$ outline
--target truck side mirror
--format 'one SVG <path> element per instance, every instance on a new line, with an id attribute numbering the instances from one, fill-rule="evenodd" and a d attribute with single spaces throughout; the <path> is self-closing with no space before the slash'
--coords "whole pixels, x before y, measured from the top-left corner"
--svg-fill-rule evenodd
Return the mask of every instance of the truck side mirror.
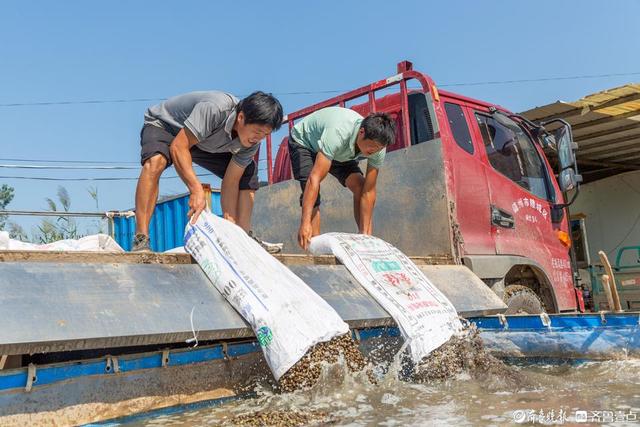
<path id="1" fill-rule="evenodd" d="M 554 134 L 554 138 L 557 144 L 557 148 L 559 167 L 560 171 L 558 177 L 560 187 L 563 192 L 575 189 L 582 181 L 582 176 L 577 174 L 576 169 L 576 159 L 575 152 L 577 149 L 577 145 L 573 140 L 570 126 L 565 124 L 559 128 Z"/>
<path id="2" fill-rule="evenodd" d="M 559 172 L 558 177 L 558 182 L 562 192 L 566 192 L 575 189 L 576 191 L 571 201 L 563 205 L 554 205 L 554 207 L 558 206 L 567 207 L 573 203 L 578 195 L 579 185 L 582 181 L 582 176 L 578 174 L 577 161 L 575 153 L 578 147 L 573 140 L 571 126 L 565 120 L 559 119 L 554 119 L 540 124 L 544 126 L 554 122 L 560 124 L 559 128 L 553 132 L 553 137 L 545 141 L 551 148 L 555 142 L 558 159 Z"/>
<path id="3" fill-rule="evenodd" d="M 559 185 L 562 191 L 565 192 L 575 189 L 582 180 L 581 175 L 577 175 L 573 169 L 563 169 L 558 176 Z"/>
<path id="4" fill-rule="evenodd" d="M 557 152 L 557 145 L 556 140 L 554 135 L 549 134 L 545 134 L 540 137 L 540 140 L 544 148 L 547 148 Z"/>
<path id="5" fill-rule="evenodd" d="M 576 163 L 575 151 L 577 147 L 571 135 L 571 130 L 569 126 L 563 125 L 554 132 L 554 138 L 556 142 L 557 148 L 560 171 L 570 168 L 573 168 Z"/>

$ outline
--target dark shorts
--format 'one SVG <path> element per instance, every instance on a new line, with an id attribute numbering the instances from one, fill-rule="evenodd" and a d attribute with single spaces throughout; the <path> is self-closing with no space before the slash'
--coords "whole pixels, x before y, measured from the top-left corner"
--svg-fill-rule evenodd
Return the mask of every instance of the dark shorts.
<path id="1" fill-rule="evenodd" d="M 167 168 L 173 164 L 170 153 L 170 145 L 174 138 L 174 135 L 162 128 L 151 125 L 145 125 L 141 132 L 141 164 L 143 165 L 150 158 L 157 154 L 161 154 L 167 161 Z M 222 179 L 230 162 L 232 157 L 232 153 L 210 153 L 202 150 L 195 146 L 191 148 L 192 161 Z M 257 190 L 259 185 L 256 163 L 253 160 L 245 169 L 240 181 L 239 186 L 239 190 Z"/>
<path id="2" fill-rule="evenodd" d="M 299 181 L 303 193 L 304 193 L 305 186 L 314 164 L 316 153 L 297 143 L 289 135 L 289 141 L 288 145 L 292 168 L 294 178 Z M 354 173 L 363 175 L 357 161 L 353 160 L 345 162 L 334 161 L 332 163 L 329 173 L 339 180 L 341 186 L 346 186 L 346 181 L 349 176 Z M 320 192 L 316 201 L 314 207 L 320 206 L 321 202 Z M 300 199 L 300 204 L 302 207 L 303 194 L 301 194 Z"/>

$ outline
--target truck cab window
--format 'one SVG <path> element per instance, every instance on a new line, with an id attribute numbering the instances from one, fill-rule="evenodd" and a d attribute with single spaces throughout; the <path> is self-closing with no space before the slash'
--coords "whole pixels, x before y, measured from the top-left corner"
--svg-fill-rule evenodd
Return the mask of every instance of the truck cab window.
<path id="1" fill-rule="evenodd" d="M 478 122 L 489 161 L 494 169 L 528 191 L 548 201 L 549 195 L 547 189 L 544 166 L 533 143 L 527 134 L 514 121 L 512 126 L 506 126 L 498 122 L 488 115 L 475 113 Z"/>
<path id="2" fill-rule="evenodd" d="M 464 150 L 470 154 L 474 154 L 474 148 L 470 133 L 464 113 L 460 105 L 452 103 L 445 103 L 445 107 L 450 129 L 457 144 Z"/>
<path id="3" fill-rule="evenodd" d="M 408 95 L 408 102 L 410 122 L 411 145 L 416 145 L 416 144 L 434 139 L 434 132 L 430 114 L 425 95 L 422 93 L 412 93 Z"/>

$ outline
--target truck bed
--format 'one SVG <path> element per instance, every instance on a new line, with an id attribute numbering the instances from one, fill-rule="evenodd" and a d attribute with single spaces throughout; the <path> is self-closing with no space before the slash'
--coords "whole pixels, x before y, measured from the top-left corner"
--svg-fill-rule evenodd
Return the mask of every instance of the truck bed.
<path id="1" fill-rule="evenodd" d="M 121 253 L 5 251 L 0 253 L 0 310 L 3 314 L 3 326 L 0 330 L 0 355 L 11 355 L 175 343 L 183 343 L 196 335 L 199 340 L 218 340 L 253 337 L 251 329 L 219 293 L 188 254 Z M 353 329 L 394 325 L 393 320 L 361 286 L 353 281 L 349 272 L 332 257 L 312 257 L 304 255 L 283 255 L 278 258 L 287 265 L 332 306 Z M 463 265 L 428 265 L 432 259 L 419 257 L 413 259 L 431 280 L 452 302 L 462 316 L 471 316 L 496 313 L 506 308 L 501 300 Z"/>

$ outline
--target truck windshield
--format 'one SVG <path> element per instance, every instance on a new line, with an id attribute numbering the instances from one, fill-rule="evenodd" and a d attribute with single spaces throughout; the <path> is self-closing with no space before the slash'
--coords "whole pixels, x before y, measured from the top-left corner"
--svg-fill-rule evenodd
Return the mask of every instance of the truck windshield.
<path id="1" fill-rule="evenodd" d="M 484 114 L 476 113 L 476 117 L 481 131 L 489 161 L 495 170 L 513 181 L 526 190 L 546 200 L 550 200 L 546 179 L 544 165 L 531 139 L 516 122 L 509 119 L 512 123 L 507 126 Z"/>

